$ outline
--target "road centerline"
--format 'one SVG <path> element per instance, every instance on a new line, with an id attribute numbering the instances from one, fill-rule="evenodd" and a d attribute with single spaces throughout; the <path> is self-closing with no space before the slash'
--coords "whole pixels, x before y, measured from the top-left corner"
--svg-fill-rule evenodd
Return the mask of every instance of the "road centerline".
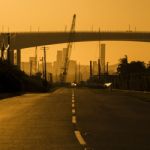
<path id="1" fill-rule="evenodd" d="M 75 109 L 72 109 L 72 114 L 75 114 Z"/>
<path id="2" fill-rule="evenodd" d="M 74 94 L 74 90 L 72 90 L 72 125 L 73 123 L 75 128 L 74 129 L 74 133 L 77 140 L 81 146 L 82 146 L 86 149 L 87 144 L 86 143 L 82 135 L 81 136 L 81 132 L 77 129 L 77 119 L 76 114 L 75 101 Z"/>
<path id="3" fill-rule="evenodd" d="M 77 117 L 73 115 L 72 118 L 72 123 L 75 124 L 77 123 L 76 118 Z"/>
<path id="4" fill-rule="evenodd" d="M 72 107 L 73 108 L 75 108 L 75 104 L 73 102 Z"/>
<path id="5" fill-rule="evenodd" d="M 86 143 L 80 132 L 80 131 L 77 130 L 75 131 L 74 132 L 77 139 L 81 146 L 82 144 L 83 146 L 87 144 Z"/>

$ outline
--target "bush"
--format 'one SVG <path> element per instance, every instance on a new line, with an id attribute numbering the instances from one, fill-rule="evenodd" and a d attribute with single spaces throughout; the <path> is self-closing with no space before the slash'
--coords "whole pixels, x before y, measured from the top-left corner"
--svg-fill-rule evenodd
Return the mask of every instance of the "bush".
<path id="1" fill-rule="evenodd" d="M 10 64 L 6 61 L 0 61 L 0 92 L 32 92 L 42 92 L 46 90 L 46 89 L 43 85 L 43 83 L 42 79 L 34 77 L 30 77 L 27 75 L 22 71 L 17 68 L 19 67 Z"/>

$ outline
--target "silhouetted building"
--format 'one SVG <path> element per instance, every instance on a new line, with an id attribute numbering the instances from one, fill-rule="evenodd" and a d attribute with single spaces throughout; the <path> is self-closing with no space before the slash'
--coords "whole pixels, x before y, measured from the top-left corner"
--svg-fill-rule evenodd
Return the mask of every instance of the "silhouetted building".
<path id="1" fill-rule="evenodd" d="M 36 58 L 34 57 L 29 57 L 30 71 L 30 72 L 31 75 L 35 75 L 36 73 L 36 69 L 37 67 L 36 64 L 37 66 L 36 62 Z"/>
<path id="2" fill-rule="evenodd" d="M 69 63 L 68 71 L 67 78 L 67 82 L 74 82 L 76 78 L 76 74 L 77 62 L 74 60 L 70 60 Z"/>
<path id="3" fill-rule="evenodd" d="M 56 57 L 57 64 L 57 73 L 59 76 L 62 71 L 62 69 L 63 65 L 62 67 L 63 57 L 63 52 L 59 50 L 58 52 L 57 50 L 57 59 Z"/>
<path id="4" fill-rule="evenodd" d="M 80 71 L 81 77 L 81 81 L 85 81 L 89 79 L 90 73 L 89 65 L 80 65 Z"/>
<path id="5" fill-rule="evenodd" d="M 67 48 L 63 48 L 63 59 L 62 57 L 63 64 L 62 62 L 63 66 L 66 58 Z"/>
<path id="6" fill-rule="evenodd" d="M 14 51 L 14 65 L 17 65 L 17 53 L 18 52 Z"/>
<path id="7" fill-rule="evenodd" d="M 98 73 L 98 65 L 97 61 L 93 61 L 93 75 L 97 75 Z"/>
<path id="8" fill-rule="evenodd" d="M 105 73 L 105 46 L 106 48 L 105 44 L 101 44 L 101 46 L 99 54 L 100 61 L 101 67 L 101 73 Z"/>
<path id="9" fill-rule="evenodd" d="M 42 56 L 39 60 L 38 65 L 38 71 L 42 73 L 42 75 L 44 70 L 43 69 L 44 65 L 43 58 Z"/>
<path id="10" fill-rule="evenodd" d="M 21 62 L 21 70 L 25 72 L 26 74 L 30 75 L 30 63 L 28 62 Z"/>
<path id="11" fill-rule="evenodd" d="M 46 66 L 47 70 L 47 73 L 52 73 L 53 69 L 52 67 L 52 63 L 51 62 L 47 62 Z"/>
<path id="12" fill-rule="evenodd" d="M 57 82 L 58 80 L 57 65 L 57 62 L 55 60 L 53 63 L 53 69 L 52 74 L 53 72 L 53 78 L 54 82 Z"/>

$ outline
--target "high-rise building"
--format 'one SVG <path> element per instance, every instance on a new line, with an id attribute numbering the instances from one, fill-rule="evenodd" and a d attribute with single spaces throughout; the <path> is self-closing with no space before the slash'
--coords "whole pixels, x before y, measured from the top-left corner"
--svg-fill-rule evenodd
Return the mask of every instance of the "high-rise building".
<path id="1" fill-rule="evenodd" d="M 41 72 L 43 75 L 44 67 L 43 57 L 40 57 L 39 62 L 38 60 L 38 65 L 37 69 L 38 67 L 38 72 Z"/>
<path id="2" fill-rule="evenodd" d="M 97 75 L 98 73 L 98 65 L 97 61 L 93 61 L 93 75 Z"/>
<path id="3" fill-rule="evenodd" d="M 62 62 L 62 54 L 63 54 L 61 50 L 58 50 L 57 53 L 57 59 L 56 57 L 57 62 Z"/>
<path id="4" fill-rule="evenodd" d="M 63 63 L 62 62 L 63 66 L 66 58 L 67 51 L 67 48 L 63 48 L 63 59 L 62 57 L 63 61 L 62 59 Z"/>
<path id="5" fill-rule="evenodd" d="M 52 63 L 51 62 L 48 62 L 46 63 L 47 73 L 52 73 Z"/>
<path id="6" fill-rule="evenodd" d="M 52 72 L 54 77 L 54 81 L 57 82 L 58 80 L 57 67 L 57 62 L 55 60 L 53 63 L 53 71 Z"/>
<path id="7" fill-rule="evenodd" d="M 14 54 L 14 65 L 17 65 L 17 51 L 15 49 Z"/>
<path id="8" fill-rule="evenodd" d="M 34 57 L 29 57 L 30 69 L 30 74 L 33 75 L 36 73 L 36 66 L 37 68 L 36 63 L 36 58 Z"/>
<path id="9" fill-rule="evenodd" d="M 99 54 L 100 61 L 101 69 L 101 73 L 105 73 L 105 48 L 106 48 L 105 44 L 101 44 L 101 46 Z"/>
<path id="10" fill-rule="evenodd" d="M 26 74 L 30 75 L 30 63 L 28 62 L 21 62 L 21 70 L 25 72 Z"/>
<path id="11" fill-rule="evenodd" d="M 69 64 L 67 78 L 67 82 L 74 82 L 76 79 L 76 74 L 77 62 L 74 60 L 69 60 Z"/>
<path id="12" fill-rule="evenodd" d="M 57 56 L 56 60 L 57 64 L 57 73 L 59 76 L 61 72 L 63 65 L 62 67 L 63 57 L 63 53 L 60 49 L 58 52 L 57 50 Z"/>

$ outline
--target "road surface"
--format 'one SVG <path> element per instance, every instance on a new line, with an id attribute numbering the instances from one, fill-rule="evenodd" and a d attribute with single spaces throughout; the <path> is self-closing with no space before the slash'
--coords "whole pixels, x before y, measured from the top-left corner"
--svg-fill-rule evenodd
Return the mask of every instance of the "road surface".
<path id="1" fill-rule="evenodd" d="M 84 150 L 92 149 L 95 150 L 150 150 L 150 94 L 131 93 L 118 91 L 111 92 L 107 91 L 86 89 L 69 89 L 61 88 L 52 93 L 32 94 L 27 94 L 20 96 L 5 99 L 0 101 L 0 150 Z"/>

